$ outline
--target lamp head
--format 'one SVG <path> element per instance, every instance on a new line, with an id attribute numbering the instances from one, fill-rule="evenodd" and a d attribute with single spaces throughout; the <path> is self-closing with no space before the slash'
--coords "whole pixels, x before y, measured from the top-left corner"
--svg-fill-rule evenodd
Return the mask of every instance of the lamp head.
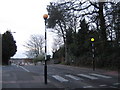
<path id="1" fill-rule="evenodd" d="M 44 14 L 43 17 L 45 20 L 48 18 L 48 14 Z"/>

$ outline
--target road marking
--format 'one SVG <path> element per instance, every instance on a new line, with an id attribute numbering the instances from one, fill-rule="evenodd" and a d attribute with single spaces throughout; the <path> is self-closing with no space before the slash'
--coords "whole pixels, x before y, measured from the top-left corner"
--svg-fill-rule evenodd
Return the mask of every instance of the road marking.
<path id="1" fill-rule="evenodd" d="M 26 71 L 29 72 L 31 72 L 25 68 L 21 66 L 18 67 L 20 67 Z"/>
<path id="2" fill-rule="evenodd" d="M 51 77 L 53 77 L 59 81 L 62 82 L 68 82 L 68 80 L 63 78 L 64 77 L 62 77 L 58 75 L 54 75 Z"/>
<path id="3" fill-rule="evenodd" d="M 94 80 L 94 79 L 98 79 L 99 78 L 88 75 L 82 74 L 77 74 L 80 76 L 87 78 Z"/>
<path id="4" fill-rule="evenodd" d="M 93 86 L 85 86 L 82 88 L 93 88 Z"/>
<path id="5" fill-rule="evenodd" d="M 80 80 L 80 78 L 76 76 L 70 75 L 64 75 L 75 80 Z"/>
<path id="6" fill-rule="evenodd" d="M 112 85 L 119 85 L 120 83 L 115 83 Z"/>
<path id="7" fill-rule="evenodd" d="M 91 73 L 90 75 L 96 76 L 104 78 L 111 78 L 113 77 L 103 75 Z"/>
<path id="8" fill-rule="evenodd" d="M 112 88 L 117 88 L 119 87 L 109 86 Z"/>
<path id="9" fill-rule="evenodd" d="M 104 84 L 102 85 L 98 85 L 101 87 L 108 86 Z"/>

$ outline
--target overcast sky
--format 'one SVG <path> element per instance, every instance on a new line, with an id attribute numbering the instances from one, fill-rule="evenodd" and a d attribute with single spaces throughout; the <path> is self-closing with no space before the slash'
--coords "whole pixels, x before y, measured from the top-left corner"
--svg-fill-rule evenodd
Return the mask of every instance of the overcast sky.
<path id="1" fill-rule="evenodd" d="M 46 6 L 48 5 L 51 0 L 0 0 L 0 33 L 4 34 L 3 33 L 8 30 L 11 30 L 11 32 L 15 32 L 17 33 L 13 33 L 14 39 L 16 40 L 17 48 L 17 52 L 15 56 L 13 56 L 18 58 L 25 57 L 26 57 L 25 54 L 24 55 L 26 49 L 23 46 L 25 43 L 30 37 L 30 35 L 35 34 L 40 34 L 44 35 L 44 22 L 43 15 L 47 13 Z M 51 54 L 52 39 L 53 35 L 50 31 L 49 29 L 47 33 L 49 38 L 48 38 L 47 42 L 48 46 L 47 45 L 48 50 L 48 54 Z"/>

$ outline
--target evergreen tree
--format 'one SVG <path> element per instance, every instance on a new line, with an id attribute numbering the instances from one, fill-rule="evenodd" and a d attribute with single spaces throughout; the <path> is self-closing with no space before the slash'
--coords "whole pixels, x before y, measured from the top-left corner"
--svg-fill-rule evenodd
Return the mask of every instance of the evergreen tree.
<path id="1" fill-rule="evenodd" d="M 7 64 L 8 66 L 8 62 L 10 58 L 10 57 L 14 56 L 15 52 L 16 54 L 17 49 L 16 42 L 13 37 L 10 31 L 6 31 L 2 36 L 2 62 L 3 64 Z"/>

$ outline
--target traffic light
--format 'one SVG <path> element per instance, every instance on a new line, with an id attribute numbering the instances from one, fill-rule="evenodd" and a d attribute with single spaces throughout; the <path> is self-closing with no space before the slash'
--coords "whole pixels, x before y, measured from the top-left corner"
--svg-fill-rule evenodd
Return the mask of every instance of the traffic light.
<path id="1" fill-rule="evenodd" d="M 94 42 L 96 40 L 93 38 L 91 38 L 91 41 Z"/>

